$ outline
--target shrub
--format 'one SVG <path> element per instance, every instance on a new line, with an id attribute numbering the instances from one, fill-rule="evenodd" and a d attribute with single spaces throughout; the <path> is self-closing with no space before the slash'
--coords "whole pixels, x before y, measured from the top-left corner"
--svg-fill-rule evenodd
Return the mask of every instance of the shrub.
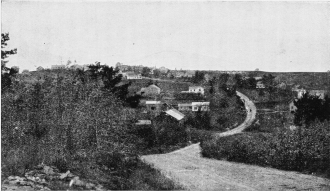
<path id="1" fill-rule="evenodd" d="M 220 159 L 264 166 L 269 166 L 285 170 L 293 170 L 303 172 L 314 172 L 326 174 L 326 176 L 330 177 L 330 127 L 329 122 L 315 122 L 307 129 L 301 127 L 294 131 L 286 130 L 282 130 L 272 134 L 268 133 L 245 133 L 202 142 L 202 155 L 205 157 Z"/>

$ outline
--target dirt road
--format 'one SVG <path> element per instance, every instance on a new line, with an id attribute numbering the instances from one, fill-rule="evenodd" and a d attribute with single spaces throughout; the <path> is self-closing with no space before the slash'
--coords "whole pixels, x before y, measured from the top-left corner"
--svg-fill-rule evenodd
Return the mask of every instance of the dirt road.
<path id="1" fill-rule="evenodd" d="M 197 143 L 176 151 L 166 154 L 148 155 L 140 157 L 145 163 L 153 165 L 157 169 L 158 169 L 166 176 L 189 190 L 235 190 L 239 191 L 252 190 L 258 190 L 262 191 L 267 190 L 330 190 L 330 180 L 308 175 L 301 174 L 296 172 L 281 171 L 276 169 L 267 168 L 239 163 L 204 158 L 200 156 L 200 148 L 199 143 Z M 226 136 L 242 132 L 247 127 L 252 124 L 253 120 L 255 119 L 256 111 L 255 105 L 244 95 L 239 92 L 237 93 L 244 101 L 247 112 L 247 116 L 244 122 L 236 128 L 227 132 L 221 133 L 217 136 Z"/>

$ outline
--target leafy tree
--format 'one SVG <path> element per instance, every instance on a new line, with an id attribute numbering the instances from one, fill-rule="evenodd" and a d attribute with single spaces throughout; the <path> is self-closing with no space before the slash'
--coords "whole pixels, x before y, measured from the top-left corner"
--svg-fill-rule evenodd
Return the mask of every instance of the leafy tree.
<path id="1" fill-rule="evenodd" d="M 294 121 L 295 124 L 300 126 L 304 124 L 305 124 L 308 128 L 311 123 L 317 119 L 322 122 L 325 120 L 330 120 L 330 99 L 327 95 L 324 100 L 320 99 L 318 96 L 310 95 L 307 93 L 303 95 L 303 97 L 295 101 L 294 102 L 294 103 L 297 108 L 294 115 L 295 116 Z"/>
<path id="2" fill-rule="evenodd" d="M 151 69 L 147 67 L 143 67 L 142 70 L 142 71 L 141 75 L 146 77 L 150 77 L 150 75 Z"/>
<path id="3" fill-rule="evenodd" d="M 192 80 L 194 84 L 195 82 L 196 84 L 199 83 L 204 80 L 204 77 L 205 73 L 201 71 L 195 71 L 195 74 Z"/>
<path id="4" fill-rule="evenodd" d="M 270 74 L 267 75 L 263 75 L 262 81 L 264 85 L 266 90 L 269 92 L 270 96 L 272 96 L 275 91 L 276 87 L 275 86 L 275 80 L 274 82 L 275 76 L 273 76 Z"/>
<path id="5" fill-rule="evenodd" d="M 18 71 L 17 68 L 11 67 L 13 68 L 10 68 L 6 67 L 7 60 L 4 60 L 10 55 L 12 55 L 17 53 L 17 49 L 7 50 L 3 50 L 5 49 L 7 45 L 7 41 L 11 40 L 10 39 L 9 36 L 9 33 L 2 33 L 1 36 L 1 87 L 2 91 L 6 90 L 7 89 L 11 86 L 12 82 L 12 81 L 11 77 L 15 75 Z"/>
<path id="6" fill-rule="evenodd" d="M 153 75 L 155 78 L 159 78 L 161 75 L 161 74 L 160 70 L 156 69 L 153 71 Z"/>
<path id="7" fill-rule="evenodd" d="M 236 83 L 237 87 L 242 88 L 244 86 L 244 82 L 243 78 L 241 74 L 235 74 L 234 79 Z"/>
<path id="8" fill-rule="evenodd" d="M 255 89 L 256 88 L 257 80 L 253 77 L 249 77 L 247 80 L 247 87 L 251 89 Z"/>

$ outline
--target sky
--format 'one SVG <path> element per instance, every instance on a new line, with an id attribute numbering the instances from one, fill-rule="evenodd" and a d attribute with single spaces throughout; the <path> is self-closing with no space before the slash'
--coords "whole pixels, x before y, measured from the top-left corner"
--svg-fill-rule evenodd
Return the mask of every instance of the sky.
<path id="1" fill-rule="evenodd" d="M 69 60 L 76 60 L 77 64 L 90 64 L 98 61 L 104 64 L 114 65 L 118 62 L 129 65 L 162 66 L 172 69 L 211 70 L 256 70 L 282 72 L 304 71 L 309 72 L 324 72 L 330 70 L 330 2 L 231 2 L 189 1 L 121 1 L 72 1 L 68 2 L 50 1 L 46 2 L 36 1 L 4 1 L 1 5 L 1 32 L 9 32 L 10 39 L 8 48 L 18 48 L 17 54 L 9 57 L 8 66 L 19 66 L 21 71 L 24 69 L 35 70 L 37 66 L 49 67 L 54 64 L 65 64 Z"/>

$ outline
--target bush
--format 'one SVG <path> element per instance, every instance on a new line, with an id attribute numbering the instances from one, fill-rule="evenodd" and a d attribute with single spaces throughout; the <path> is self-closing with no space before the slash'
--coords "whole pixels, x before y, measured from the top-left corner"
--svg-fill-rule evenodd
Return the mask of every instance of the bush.
<path id="1" fill-rule="evenodd" d="M 137 169 L 132 173 L 129 179 L 130 181 L 130 185 L 128 189 L 135 190 L 181 190 L 184 188 L 183 187 L 175 183 L 166 177 L 157 170 L 146 164 L 139 162 L 138 165 Z"/>
<path id="2" fill-rule="evenodd" d="M 272 167 L 285 170 L 292 170 L 311 173 L 314 172 L 324 174 L 330 178 L 330 122 L 319 123 L 321 122 L 315 122 L 307 129 L 303 128 L 299 128 L 293 131 L 287 130 L 283 130 L 272 134 L 268 133 L 245 133 L 202 142 L 202 156 L 216 159 L 233 161 Z"/>

